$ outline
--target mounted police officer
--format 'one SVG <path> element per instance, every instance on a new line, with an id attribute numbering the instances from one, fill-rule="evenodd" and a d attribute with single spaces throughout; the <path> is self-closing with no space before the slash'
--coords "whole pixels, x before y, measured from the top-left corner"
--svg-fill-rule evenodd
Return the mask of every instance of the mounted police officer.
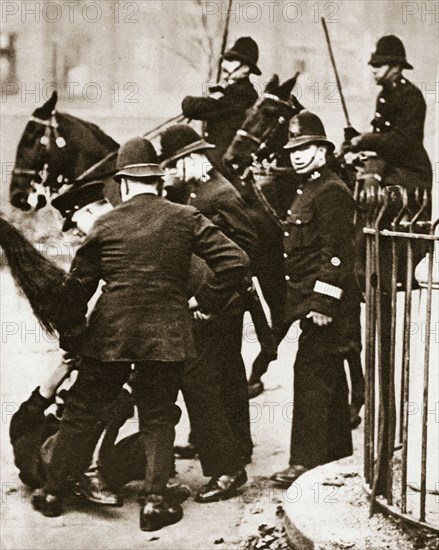
<path id="1" fill-rule="evenodd" d="M 379 39 L 369 61 L 375 81 L 382 88 L 377 98 L 375 115 L 372 121 L 373 132 L 356 135 L 351 140 L 351 151 L 373 151 L 383 162 L 375 165 L 376 171 L 371 175 L 382 185 L 400 185 L 413 192 L 417 188 L 431 192 L 432 180 L 432 170 L 431 163 L 423 145 L 426 104 L 421 91 L 402 74 L 403 69 L 413 69 L 412 65 L 407 61 L 405 49 L 401 40 L 392 34 Z"/>
<path id="2" fill-rule="evenodd" d="M 224 53 L 221 66 L 223 86 L 217 85 L 211 88 L 209 97 L 200 97 L 188 96 L 183 99 L 182 106 L 183 113 L 187 118 L 206 122 L 206 130 L 205 134 L 206 140 L 215 145 L 216 149 L 211 152 L 211 157 L 216 167 L 224 173 L 221 163 L 222 158 L 244 120 L 248 109 L 256 102 L 258 95 L 249 78 L 250 74 L 261 75 L 261 71 L 257 65 L 259 54 L 258 44 L 250 37 L 239 37 L 231 48 Z"/>
<path id="3" fill-rule="evenodd" d="M 192 308 L 210 312 L 218 312 L 234 292 L 245 284 L 248 271 L 248 257 L 194 208 L 172 204 L 161 197 L 163 172 L 157 162 L 157 157 L 151 142 L 136 137 L 120 149 L 118 159 L 119 172 L 115 175 L 120 183 L 122 204 L 98 220 L 75 256 L 70 273 L 59 296 L 61 340 L 62 346 L 83 356 L 83 364 L 66 405 L 44 488 L 33 496 L 34 507 L 49 516 L 62 514 L 62 498 L 69 484 L 88 466 L 93 450 L 90 444 L 93 427 L 103 408 L 115 398 L 135 365 L 136 373 L 133 393 L 139 413 L 139 421 L 147 463 L 144 484 L 144 500 L 140 513 L 140 526 L 142 530 L 152 531 L 181 520 L 182 507 L 166 500 L 166 486 L 173 469 L 173 445 L 176 425 L 180 417 L 180 409 L 175 405 L 185 361 L 194 358 L 195 353 L 187 294 L 190 262 L 193 252 L 205 259 L 213 274 L 199 287 Z M 85 318 L 88 302 L 101 280 L 106 283 L 86 327 Z"/>
<path id="4" fill-rule="evenodd" d="M 334 150 L 334 145 L 328 140 L 321 119 L 307 111 L 303 111 L 290 121 L 290 139 L 285 148 L 289 151 L 293 169 L 303 177 L 284 222 L 285 276 L 287 284 L 286 319 L 290 324 L 300 319 L 301 332 L 294 368 L 294 403 L 289 468 L 274 474 L 271 479 L 286 486 L 309 469 L 352 454 L 352 445 L 348 397 L 348 388 L 344 367 L 344 357 L 354 341 L 355 320 L 358 315 L 359 299 L 354 278 L 354 229 L 353 225 L 354 203 L 347 186 L 326 165 L 326 156 Z"/>
<path id="5" fill-rule="evenodd" d="M 407 194 L 406 220 L 413 220 L 424 204 L 422 216 L 417 219 L 422 221 L 430 218 L 431 210 L 432 166 L 423 144 L 426 103 L 420 90 L 403 75 L 403 69 L 414 69 L 407 59 L 403 43 L 397 36 L 389 35 L 380 38 L 369 61 L 375 81 L 381 88 L 376 104 L 376 111 L 372 122 L 373 132 L 350 137 L 350 151 L 363 153 L 364 158 L 363 188 L 376 187 L 401 186 Z M 380 303 L 380 335 L 380 388 L 384 403 L 389 403 L 391 360 L 391 336 L 392 253 L 392 245 L 389 238 L 380 237 L 377 249 L 376 264 L 372 266 L 372 273 L 379 273 Z M 386 492 L 386 481 L 382 473 L 391 459 L 393 446 L 388 441 L 390 413 L 386 406 L 382 416 L 384 440 L 377 470 L 381 473 L 376 486 L 379 493 Z M 380 221 L 379 229 L 392 229 L 392 223 L 399 213 L 402 205 L 389 203 Z M 399 238 L 396 244 L 398 259 L 398 281 L 404 284 L 407 276 L 404 271 L 406 248 Z M 425 255 L 423 241 L 414 241 L 412 249 L 412 259 L 415 266 Z"/>
<path id="6" fill-rule="evenodd" d="M 236 459 L 230 460 L 236 453 L 233 448 L 239 449 L 241 465 L 250 462 L 252 453 L 246 375 L 241 353 L 244 304 L 238 302 L 214 319 L 195 322 L 194 329 L 198 357 L 185 372 L 185 396 L 192 427 L 191 441 L 202 443 L 203 450 L 199 449 L 204 472 L 212 477 L 210 484 L 198 496 L 198 500 L 204 502 L 221 498 L 229 493 L 229 485 L 237 479 L 241 483 L 243 476 L 229 476 L 231 481 L 220 481 L 221 474 L 230 473 L 220 469 L 229 468 L 228 463 L 240 464 Z M 242 248 L 253 259 L 257 249 L 257 239 L 255 230 L 246 213 L 243 201 L 234 187 L 213 168 L 206 155 L 214 146 L 201 139 L 194 129 L 186 125 L 175 125 L 166 130 L 161 137 L 163 165 L 166 172 L 165 185 L 169 198 L 194 206 L 220 228 L 222 232 Z M 203 406 L 209 407 L 209 399 L 222 400 L 223 412 L 215 405 L 208 417 L 198 418 Z M 219 456 L 215 450 L 220 444 L 229 449 L 225 456 Z M 205 441 L 211 441 L 210 450 L 206 452 Z M 198 389 L 191 400 L 190 391 Z"/>

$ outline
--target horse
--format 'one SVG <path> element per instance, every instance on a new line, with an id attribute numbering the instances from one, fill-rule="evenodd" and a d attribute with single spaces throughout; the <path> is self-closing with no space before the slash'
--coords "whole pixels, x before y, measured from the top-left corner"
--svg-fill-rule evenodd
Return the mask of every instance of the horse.
<path id="1" fill-rule="evenodd" d="M 299 179 L 292 169 L 289 161 L 289 157 L 283 147 L 288 141 L 289 120 L 303 108 L 292 92 L 298 78 L 298 73 L 281 84 L 277 75 L 273 76 L 266 86 L 261 97 L 248 112 L 246 118 L 223 157 L 223 163 L 232 181 L 240 193 L 246 205 L 246 211 L 253 222 L 259 236 L 259 260 L 254 269 L 262 291 L 270 310 L 274 339 L 280 342 L 285 334 L 284 312 L 286 291 L 286 282 L 284 276 L 283 223 L 279 213 L 288 208 L 299 184 Z M 270 356 L 262 351 L 254 364 L 253 374 L 259 370 L 265 372 L 267 364 L 277 356 Z M 259 380 L 260 376 L 255 375 L 255 381 Z"/>
<path id="2" fill-rule="evenodd" d="M 61 113 L 56 110 L 57 94 L 55 91 L 44 105 L 34 111 L 27 124 L 18 145 L 10 186 L 10 201 L 13 206 L 24 211 L 36 210 L 46 206 L 48 198 L 72 185 L 81 185 L 89 181 L 99 179 L 106 180 L 106 194 L 112 203 L 118 203 L 117 185 L 110 178 L 116 171 L 116 156 L 119 144 L 106 134 L 96 125 L 65 113 Z"/>

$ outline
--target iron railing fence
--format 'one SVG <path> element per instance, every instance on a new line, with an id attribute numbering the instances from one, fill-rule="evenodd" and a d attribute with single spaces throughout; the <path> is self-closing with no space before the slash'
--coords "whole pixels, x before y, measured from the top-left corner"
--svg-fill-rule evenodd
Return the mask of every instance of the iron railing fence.
<path id="1" fill-rule="evenodd" d="M 411 522 L 439 531 L 437 507 L 439 490 L 438 475 L 438 419 L 434 415 L 438 406 L 438 351 L 436 331 L 439 289 L 435 262 L 439 261 L 439 254 L 435 254 L 435 244 L 439 242 L 436 231 L 439 221 L 429 221 L 429 201 L 427 193 L 416 192 L 411 197 L 401 186 L 381 187 L 372 185 L 362 191 L 358 199 L 362 218 L 365 254 L 364 274 L 366 315 L 365 338 L 365 375 L 366 383 L 364 439 L 364 480 L 371 499 L 371 515 L 377 504 Z"/>

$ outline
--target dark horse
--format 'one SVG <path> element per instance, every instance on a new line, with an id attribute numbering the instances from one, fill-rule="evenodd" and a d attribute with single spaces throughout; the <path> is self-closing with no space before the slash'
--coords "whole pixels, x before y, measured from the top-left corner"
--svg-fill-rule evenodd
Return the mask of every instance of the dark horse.
<path id="1" fill-rule="evenodd" d="M 28 122 L 18 145 L 10 186 L 10 201 L 13 206 L 25 211 L 42 208 L 47 204 L 47 198 L 69 185 L 81 185 L 94 179 L 108 180 L 105 193 L 112 202 L 118 202 L 117 186 L 110 178 L 116 171 L 116 153 L 120 145 L 95 125 L 68 114 L 56 112 L 57 95 L 55 91 L 49 100 L 42 106 L 36 109 Z"/>

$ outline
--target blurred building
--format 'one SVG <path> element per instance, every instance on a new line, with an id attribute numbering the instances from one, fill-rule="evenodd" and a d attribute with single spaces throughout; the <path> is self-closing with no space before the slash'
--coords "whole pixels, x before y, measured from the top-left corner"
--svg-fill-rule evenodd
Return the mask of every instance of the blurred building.
<path id="1" fill-rule="evenodd" d="M 204 94 L 208 82 L 215 78 L 228 0 L 152 0 L 120 1 L 2 0 L 1 61 L 2 156 L 3 160 L 1 202 L 3 209 L 7 201 L 8 167 L 13 161 L 16 145 L 30 113 L 56 89 L 60 97 L 58 108 L 97 123 L 118 141 L 146 131 L 157 123 L 180 112 L 180 101 L 185 94 Z M 437 165 L 437 108 L 439 92 L 437 81 L 437 44 L 439 12 L 439 2 L 361 1 L 257 1 L 235 0 L 230 18 L 229 45 L 240 35 L 252 35 L 260 46 L 260 66 L 264 76 L 254 80 L 260 91 L 275 71 L 284 80 L 300 69 L 301 75 L 297 91 L 302 103 L 322 116 L 331 138 L 340 143 L 345 123 L 320 21 L 323 15 L 327 21 L 352 122 L 359 130 L 366 130 L 373 115 L 375 98 L 378 91 L 371 78 L 367 63 L 377 38 L 384 34 L 395 33 L 403 39 L 410 62 L 416 67 L 407 76 L 424 91 L 428 106 L 425 143 L 433 162 Z"/>

